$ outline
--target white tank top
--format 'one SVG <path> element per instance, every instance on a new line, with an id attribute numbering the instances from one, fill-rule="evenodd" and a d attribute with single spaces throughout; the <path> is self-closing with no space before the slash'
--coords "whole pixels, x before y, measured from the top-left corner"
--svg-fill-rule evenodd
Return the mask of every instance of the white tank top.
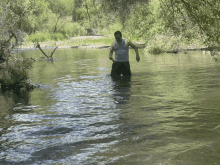
<path id="1" fill-rule="evenodd" d="M 117 43 L 117 41 L 115 41 L 115 45 L 114 49 L 115 51 L 115 61 L 120 62 L 128 62 L 129 60 L 129 48 L 125 43 L 125 39 L 122 39 L 122 43 L 120 44 Z"/>

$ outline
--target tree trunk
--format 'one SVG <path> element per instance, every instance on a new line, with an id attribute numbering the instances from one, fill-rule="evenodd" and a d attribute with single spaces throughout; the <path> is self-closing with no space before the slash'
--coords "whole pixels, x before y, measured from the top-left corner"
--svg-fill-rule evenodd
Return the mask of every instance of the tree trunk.
<path id="1" fill-rule="evenodd" d="M 57 28 L 59 20 L 62 16 L 60 15 L 57 19 L 55 26 L 54 33 L 57 31 Z"/>
<path id="2" fill-rule="evenodd" d="M 91 21 L 88 9 L 87 1 L 86 0 L 86 5 L 85 5 L 87 12 L 87 13 L 89 20 L 90 28 L 92 28 L 91 23 Z"/>

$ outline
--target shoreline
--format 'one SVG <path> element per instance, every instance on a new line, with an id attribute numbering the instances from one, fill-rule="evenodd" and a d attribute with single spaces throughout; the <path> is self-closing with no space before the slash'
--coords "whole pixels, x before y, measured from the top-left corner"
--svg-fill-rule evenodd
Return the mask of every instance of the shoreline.
<path id="1" fill-rule="evenodd" d="M 73 37 L 69 39 L 62 41 L 55 41 L 39 42 L 40 45 L 42 49 L 53 49 L 58 46 L 59 49 L 100 49 L 110 49 L 111 42 L 115 39 L 100 35 L 96 35 L 94 36 L 85 36 Z M 23 43 L 23 44 L 19 46 L 12 50 L 12 54 L 14 52 L 22 51 L 33 50 L 35 50 L 39 48 L 35 48 L 35 43 Z M 145 44 L 144 44 L 140 42 L 134 42 L 134 45 L 135 43 L 140 50 L 141 47 L 141 49 L 145 48 Z M 106 42 L 109 42 L 109 44 L 106 44 Z"/>
<path id="2" fill-rule="evenodd" d="M 100 45 L 102 44 L 96 45 L 87 44 L 83 44 L 81 45 L 77 45 L 69 46 L 65 45 L 59 46 L 50 46 L 44 45 L 40 47 L 44 50 L 47 49 L 55 49 L 53 48 L 58 47 L 58 49 L 100 49 L 109 50 L 110 48 L 110 46 L 108 45 Z M 181 49 L 183 48 L 172 50 L 166 51 L 163 53 L 175 53 L 182 52 L 199 51 L 210 51 L 208 47 L 200 47 L 196 48 L 187 48 Z M 12 50 L 12 53 L 15 53 L 23 51 L 28 51 L 39 50 L 39 48 L 35 48 L 34 44 L 32 44 L 32 46 L 16 48 Z M 146 47 L 146 45 L 144 44 L 137 44 L 135 45 L 139 48 L 137 49 L 145 49 Z M 133 48 L 129 46 L 129 49 L 133 49 Z"/>
<path id="3" fill-rule="evenodd" d="M 109 50 L 110 48 L 110 46 L 108 45 L 96 45 L 84 44 L 82 45 L 78 45 L 68 46 L 66 45 L 62 46 L 58 46 L 58 49 L 104 49 Z M 23 51 L 28 51 L 39 50 L 39 48 L 35 48 L 34 43 L 33 46 L 24 47 L 18 48 L 13 49 L 12 52 L 13 53 L 15 53 Z M 49 49 L 53 49 L 57 46 L 45 46 L 40 48 L 44 49 L 42 50 Z M 144 49 L 146 46 L 143 44 L 138 45 L 136 44 L 139 50 L 140 49 Z M 129 49 L 134 49 L 130 47 L 129 47 Z"/>
<path id="4" fill-rule="evenodd" d="M 56 47 L 58 47 L 58 49 L 104 49 L 109 50 L 110 48 L 111 42 L 115 40 L 114 39 L 106 36 L 98 35 L 94 35 L 96 36 L 85 36 L 73 37 L 63 41 L 55 41 L 39 42 L 39 45 L 40 43 L 42 49 L 53 49 Z M 209 51 L 208 47 L 187 46 L 184 48 L 178 48 L 174 50 L 170 50 L 163 52 L 166 53 L 176 53 L 180 52 L 197 51 Z M 23 51 L 28 51 L 39 50 L 39 49 L 35 47 L 35 43 L 23 43 L 23 44 L 17 47 L 12 50 L 12 53 L 17 53 Z M 140 42 L 134 41 L 133 42 L 138 48 L 139 49 L 145 49 L 146 47 L 146 45 Z M 130 46 L 129 49 L 132 49 Z M 110 44 L 105 44 L 108 43 Z"/>

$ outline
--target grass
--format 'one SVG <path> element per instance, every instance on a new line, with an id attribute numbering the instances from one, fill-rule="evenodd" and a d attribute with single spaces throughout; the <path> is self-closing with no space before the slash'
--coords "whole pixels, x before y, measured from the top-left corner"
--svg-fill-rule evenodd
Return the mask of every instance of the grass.
<path id="1" fill-rule="evenodd" d="M 202 45 L 202 41 L 201 38 L 194 38 L 190 40 L 180 35 L 181 36 L 175 36 L 168 34 L 164 34 L 166 35 L 157 35 L 153 38 L 147 42 L 146 46 L 145 51 L 151 54 L 159 54 L 163 53 L 167 51 L 178 50 L 182 50 L 190 48 L 193 48 L 204 47 L 203 43 Z"/>
<path id="2" fill-rule="evenodd" d="M 26 38 L 26 42 L 29 43 L 41 42 L 52 41 L 62 41 L 66 39 L 66 37 L 61 33 L 51 33 L 40 32 L 36 33 L 32 35 L 27 36 Z"/>
<path id="3" fill-rule="evenodd" d="M 59 41 L 49 40 L 51 41 L 40 42 L 41 45 L 51 46 L 55 46 L 55 44 L 61 46 L 68 46 L 66 47 L 75 46 L 85 45 L 100 46 L 110 46 L 113 41 L 115 41 L 116 40 L 112 37 L 107 36 L 103 38 L 94 39 L 90 38 L 81 38 L 67 39 Z M 23 44 L 22 47 L 29 47 L 34 44 L 31 42 L 27 42 Z M 135 39 L 131 39 L 132 42 L 136 42 L 139 40 Z"/>
<path id="4" fill-rule="evenodd" d="M 95 45 L 93 46 L 103 45 L 104 46 L 109 45 L 109 47 L 114 40 L 114 38 L 110 38 L 106 37 L 107 38 L 94 39 L 90 38 L 84 39 L 67 39 L 59 41 L 53 41 L 55 40 L 51 41 L 52 40 L 48 41 L 49 40 L 42 42 L 39 43 L 46 45 L 47 46 L 55 46 L 55 43 L 60 46 L 73 46 L 78 45 L 76 46 L 83 45 Z M 30 47 L 30 45 L 33 45 L 33 42 L 27 42 L 23 44 L 22 47 Z"/>

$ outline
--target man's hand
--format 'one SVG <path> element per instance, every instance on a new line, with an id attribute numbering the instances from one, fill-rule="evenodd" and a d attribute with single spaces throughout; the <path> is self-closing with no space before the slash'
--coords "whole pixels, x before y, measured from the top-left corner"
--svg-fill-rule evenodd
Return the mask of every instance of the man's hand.
<path id="1" fill-rule="evenodd" d="M 136 55 L 136 61 L 139 62 L 140 60 L 140 56 L 138 55 Z"/>
<path id="2" fill-rule="evenodd" d="M 129 46 L 130 46 L 135 50 L 136 56 L 136 61 L 139 62 L 140 60 L 139 51 L 138 53 L 138 48 L 135 46 L 137 45 L 135 45 L 129 40 L 127 40 L 128 47 Z"/>
<path id="3" fill-rule="evenodd" d="M 110 57 L 109 59 L 113 61 L 114 62 L 115 62 L 114 58 Z"/>

